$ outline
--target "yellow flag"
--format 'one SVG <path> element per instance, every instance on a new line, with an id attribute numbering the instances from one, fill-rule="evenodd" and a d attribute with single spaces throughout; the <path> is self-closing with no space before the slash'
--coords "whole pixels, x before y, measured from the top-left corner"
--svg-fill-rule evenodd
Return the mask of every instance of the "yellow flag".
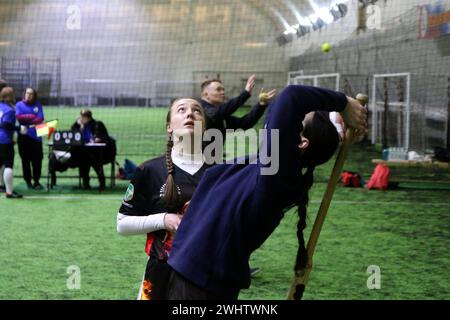
<path id="1" fill-rule="evenodd" d="M 37 136 L 40 137 L 47 135 L 49 140 L 52 134 L 55 130 L 57 126 L 58 120 L 53 120 L 46 123 L 43 123 L 35 126 Z"/>

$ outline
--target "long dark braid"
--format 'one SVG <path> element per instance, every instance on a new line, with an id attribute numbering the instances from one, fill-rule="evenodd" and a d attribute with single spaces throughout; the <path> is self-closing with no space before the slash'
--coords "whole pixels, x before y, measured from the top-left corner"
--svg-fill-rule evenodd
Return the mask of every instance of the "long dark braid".
<path id="1" fill-rule="evenodd" d="M 302 155 L 303 168 L 307 168 L 303 176 L 301 188 L 302 192 L 297 203 L 298 209 L 299 221 L 297 227 L 297 234 L 299 246 L 295 266 L 295 271 L 298 275 L 301 270 L 305 268 L 308 262 L 308 258 L 303 231 L 306 227 L 307 209 L 309 198 L 308 193 L 313 183 L 314 178 L 313 173 L 316 166 L 326 162 L 330 159 L 336 150 L 339 142 L 339 138 L 336 129 L 329 119 L 329 114 L 324 112 L 315 112 L 313 119 L 305 124 L 302 133 L 303 136 L 309 140 L 309 145 Z"/>
<path id="2" fill-rule="evenodd" d="M 180 200 L 180 196 L 176 185 L 174 181 L 173 175 L 174 171 L 174 166 L 171 155 L 172 152 L 173 142 L 171 134 L 169 134 L 165 153 L 166 166 L 168 174 L 165 184 L 163 199 L 165 203 L 169 210 L 173 210 L 178 207 Z M 170 109 L 167 117 L 170 119 Z"/>
<path id="3" fill-rule="evenodd" d="M 302 132 L 302 136 L 310 141 L 306 149 L 302 151 L 301 162 L 303 168 L 307 168 L 301 179 L 301 193 L 297 201 L 299 220 L 297 227 L 297 234 L 299 246 L 294 270 L 297 276 L 302 276 L 305 269 L 308 264 L 308 254 L 304 237 L 303 231 L 306 227 L 307 209 L 309 197 L 308 194 L 313 182 L 314 178 L 313 174 L 315 167 L 329 160 L 335 152 L 339 143 L 339 136 L 334 126 L 330 121 L 328 113 L 320 112 L 315 112 L 313 118 L 305 122 Z M 294 300 L 300 300 L 303 294 L 305 288 L 305 284 L 298 284 L 295 289 Z"/>
<path id="4" fill-rule="evenodd" d="M 299 220 L 297 226 L 297 236 L 299 245 L 294 269 L 297 274 L 299 274 L 301 270 L 305 268 L 308 262 L 308 257 L 307 253 L 305 240 L 303 231 L 306 227 L 307 209 L 309 198 L 308 194 L 314 180 L 313 174 L 315 167 L 307 167 L 307 170 L 303 176 L 303 191 L 298 202 L 298 212 Z"/>

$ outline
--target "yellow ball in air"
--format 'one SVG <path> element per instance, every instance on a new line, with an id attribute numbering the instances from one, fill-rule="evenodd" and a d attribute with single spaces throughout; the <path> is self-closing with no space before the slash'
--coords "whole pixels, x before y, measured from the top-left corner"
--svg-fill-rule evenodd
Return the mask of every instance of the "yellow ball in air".
<path id="1" fill-rule="evenodd" d="M 325 42 L 326 43 L 323 43 L 321 48 L 323 52 L 328 53 L 330 51 L 331 47 L 329 43 Z"/>

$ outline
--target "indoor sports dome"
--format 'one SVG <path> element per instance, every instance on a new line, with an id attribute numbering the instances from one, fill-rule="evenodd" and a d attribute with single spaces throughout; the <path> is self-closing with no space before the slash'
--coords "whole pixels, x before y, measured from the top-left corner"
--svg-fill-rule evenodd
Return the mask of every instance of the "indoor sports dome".
<path id="1" fill-rule="evenodd" d="M 156 261 L 168 268 L 182 250 L 183 233 L 190 242 L 199 234 L 210 235 L 201 241 L 214 248 L 214 243 L 241 243 L 229 252 L 249 259 L 233 265 L 228 279 L 225 265 L 214 265 L 214 255 L 194 263 L 203 282 L 171 267 L 209 294 L 215 276 L 231 286 L 234 280 L 241 286 L 234 297 L 240 300 L 450 300 L 450 216 L 450 0 L 0 0 L 0 5 L 0 224 L 4 229 L 0 242 L 0 300 L 121 300 L 170 299 L 168 293 L 156 294 L 175 280 L 151 265 Z M 220 176 L 209 192 L 201 193 L 215 168 L 205 168 L 205 142 L 199 144 L 200 163 L 178 155 L 179 138 L 173 121 L 182 121 L 179 109 L 190 113 L 188 123 L 182 122 L 190 137 L 197 137 L 190 128 L 200 119 L 204 129 L 218 129 L 223 135 L 223 156 L 209 166 L 259 166 L 261 159 L 251 164 L 235 164 L 236 159 L 250 159 L 265 147 L 264 131 L 277 129 L 284 140 L 290 119 L 299 119 L 299 128 L 306 113 L 289 115 L 289 103 L 325 113 L 340 135 L 332 159 L 315 169 L 312 188 L 298 189 L 298 199 L 286 208 L 263 242 L 249 236 L 265 228 L 268 220 L 261 214 L 251 228 L 244 221 L 248 211 L 232 201 L 245 182 L 254 187 L 261 181 L 250 174 L 222 190 Z M 223 212 L 233 212 L 238 230 L 226 232 L 230 237 L 222 242 L 219 231 L 207 230 L 212 211 L 198 221 L 193 220 L 202 204 L 213 211 L 223 196 L 231 200 L 220 207 Z M 282 189 L 292 193 L 292 178 L 307 174 L 301 170 L 275 180 L 284 186 L 266 198 L 275 208 Z M 282 153 L 289 139 L 280 142 L 273 154 L 280 157 L 280 166 L 290 162 L 282 159 L 303 159 L 305 152 L 298 137 L 301 156 Z M 169 175 L 173 179 L 181 207 L 168 206 Z M 358 128 L 348 110 L 353 107 L 365 117 Z M 206 275 L 201 274 L 203 262 L 209 259 L 213 265 Z M 296 207 L 302 200 L 307 208 L 306 219 Z M 298 268 L 303 248 L 309 264 Z M 253 199 L 253 194 L 241 202 L 246 205 Z M 229 298 L 217 291 L 213 297 Z"/>

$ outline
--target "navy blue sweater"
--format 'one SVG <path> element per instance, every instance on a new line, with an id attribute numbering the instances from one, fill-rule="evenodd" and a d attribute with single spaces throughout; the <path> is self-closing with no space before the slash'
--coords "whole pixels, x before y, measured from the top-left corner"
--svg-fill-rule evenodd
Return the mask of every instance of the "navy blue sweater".
<path id="1" fill-rule="evenodd" d="M 204 175 L 191 200 L 190 205 L 177 231 L 168 263 L 180 274 L 201 288 L 215 293 L 235 295 L 240 289 L 249 287 L 250 281 L 248 260 L 252 252 L 261 246 L 279 224 L 286 210 L 297 202 L 302 181 L 301 168 L 301 156 L 298 146 L 302 129 L 302 121 L 306 113 L 317 110 L 332 111 L 342 111 L 348 103 L 345 95 L 338 92 L 312 87 L 290 85 L 281 92 L 273 103 L 266 118 L 267 130 L 279 129 L 279 171 L 273 175 L 261 175 L 262 163 L 245 165 L 218 165 L 208 170 Z M 264 142 L 270 151 L 270 134 Z"/>

